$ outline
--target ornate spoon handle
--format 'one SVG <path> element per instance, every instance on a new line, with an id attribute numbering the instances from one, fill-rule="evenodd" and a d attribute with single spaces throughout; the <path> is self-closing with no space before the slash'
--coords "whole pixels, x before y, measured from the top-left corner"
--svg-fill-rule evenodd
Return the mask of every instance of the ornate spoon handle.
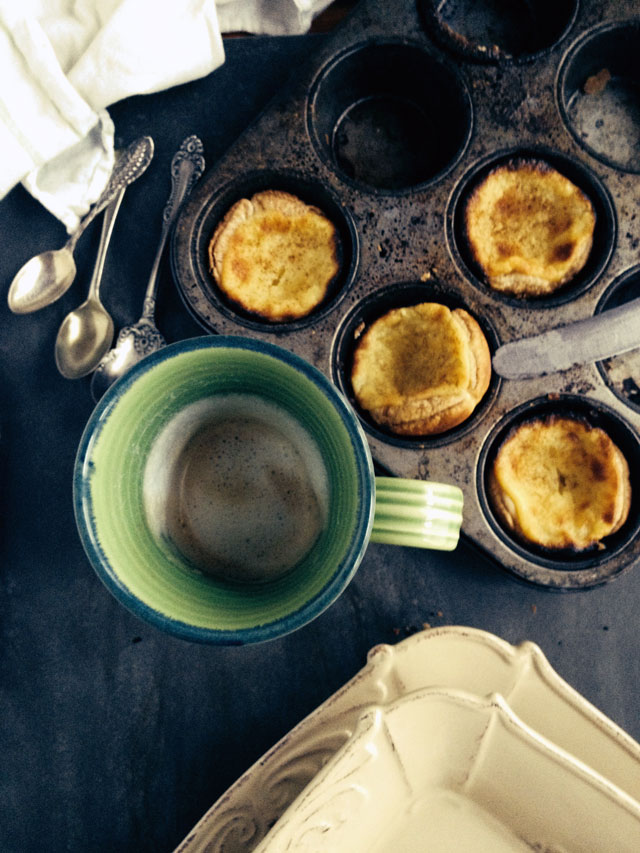
<path id="1" fill-rule="evenodd" d="M 116 153 L 114 166 L 108 182 L 101 195 L 81 222 L 79 226 L 67 243 L 67 247 L 71 252 L 75 247 L 77 241 L 86 228 L 101 211 L 110 204 L 120 191 L 136 180 L 147 168 L 153 157 L 154 151 L 153 139 L 149 136 L 143 136 L 133 142 L 125 149 Z"/>
<path id="2" fill-rule="evenodd" d="M 156 299 L 157 283 L 157 276 L 162 255 L 168 235 L 180 209 L 182 203 L 204 171 L 205 165 L 202 142 L 197 136 L 191 135 L 185 139 L 171 161 L 171 192 L 163 212 L 163 219 L 161 235 L 146 290 L 143 305 L 142 318 L 152 320 L 154 315 Z"/>

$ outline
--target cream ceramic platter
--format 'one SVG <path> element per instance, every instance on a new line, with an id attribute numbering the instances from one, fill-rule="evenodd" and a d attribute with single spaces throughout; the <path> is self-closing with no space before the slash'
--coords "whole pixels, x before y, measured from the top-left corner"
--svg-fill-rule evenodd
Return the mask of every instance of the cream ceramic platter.
<path id="1" fill-rule="evenodd" d="M 365 668 L 285 736 L 235 782 L 208 811 L 179 846 L 176 853 L 244 853 L 252 851 L 310 781 L 352 736 L 359 717 L 371 706 L 386 706 L 413 692 L 437 687 L 449 690 L 463 690 L 480 697 L 499 693 L 522 722 L 602 775 L 635 799 L 640 801 L 640 745 L 566 683 L 549 664 L 539 647 L 527 641 L 516 647 L 485 631 L 466 627 L 450 626 L 422 631 L 393 646 L 379 645 L 370 650 Z"/>
<path id="2" fill-rule="evenodd" d="M 640 804 L 521 722 L 499 695 L 482 699 L 465 692 L 437 688 L 409 693 L 390 705 L 371 707 L 359 720 L 353 736 L 315 777 L 257 847 L 255 853 L 393 853 L 419 853 L 427 848 L 432 853 L 472 850 L 476 853 L 522 853 L 533 850 L 551 853 L 585 853 L 596 850 L 635 853 L 640 847 Z"/>

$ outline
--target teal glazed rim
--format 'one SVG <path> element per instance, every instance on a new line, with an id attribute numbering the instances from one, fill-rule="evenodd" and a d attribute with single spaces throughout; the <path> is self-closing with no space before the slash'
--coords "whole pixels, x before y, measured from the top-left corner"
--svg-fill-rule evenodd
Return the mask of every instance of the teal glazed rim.
<path id="1" fill-rule="evenodd" d="M 73 500 L 76 523 L 84 550 L 99 578 L 118 601 L 137 616 L 168 633 L 193 642 L 226 645 L 240 645 L 273 639 L 292 632 L 316 618 L 338 598 L 358 569 L 371 536 L 375 503 L 374 469 L 366 437 L 350 404 L 324 374 L 302 358 L 276 345 L 239 336 L 208 336 L 176 342 L 146 357 L 106 391 L 90 417 L 79 443 L 73 474 Z M 258 602 L 265 600 L 267 610 L 230 625 L 218 625 L 215 610 L 216 595 L 232 606 L 247 601 L 247 588 L 218 581 L 172 563 L 170 553 L 154 542 L 146 524 L 140 548 L 146 547 L 163 566 L 148 566 L 142 550 L 137 555 L 139 528 L 131 538 L 132 558 L 121 543 L 127 533 L 121 505 L 109 514 L 108 507 L 119 501 L 122 477 L 118 477 L 118 465 L 127 475 L 131 466 L 143 465 L 132 452 L 125 462 L 127 443 L 118 448 L 115 436 L 132 428 L 141 442 L 150 441 L 161 427 L 153 425 L 163 405 L 175 405 L 176 386 L 164 388 L 162 378 L 184 362 L 187 366 L 203 352 L 222 349 L 221 357 L 242 358 L 240 351 L 261 356 L 265 365 L 280 363 L 272 370 L 292 370 L 310 382 L 309 392 L 334 420 L 334 427 L 342 431 L 343 446 L 350 442 L 353 470 L 351 528 L 343 534 L 327 533 L 328 539 L 345 539 L 334 568 L 321 573 L 309 598 L 291 593 L 289 605 L 285 604 L 272 616 L 266 615 L 271 601 L 281 602 L 280 580 L 248 588 Z M 134 474 L 123 497 L 132 513 L 140 512 L 141 492 L 140 477 Z M 179 602 L 183 586 L 192 588 L 190 603 L 198 612 L 198 619 L 186 618 Z M 342 517 L 330 508 L 329 525 Z M 211 381 L 226 381 L 220 371 Z M 144 394 L 149 394 L 150 406 L 144 406 Z M 137 559 L 140 571 L 130 569 Z M 211 618 L 206 617 L 211 596 Z M 193 597 L 202 592 L 202 602 Z M 191 381 L 188 377 L 184 384 L 187 389 Z M 127 429 L 120 429 L 118 419 Z"/>

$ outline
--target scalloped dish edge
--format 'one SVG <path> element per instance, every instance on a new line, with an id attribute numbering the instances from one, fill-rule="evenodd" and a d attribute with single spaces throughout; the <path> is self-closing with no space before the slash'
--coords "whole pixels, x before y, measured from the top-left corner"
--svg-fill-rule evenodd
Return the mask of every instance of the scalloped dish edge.
<path id="1" fill-rule="evenodd" d="M 499 853 L 604 850 L 635 853 L 640 845 L 640 804 L 578 760 L 521 722 L 500 694 L 482 698 L 460 690 L 431 688 L 408 693 L 386 706 L 371 706 L 360 718 L 353 736 L 310 782 L 256 848 L 255 853 L 330 850 L 334 853 L 361 851 L 423 853 L 426 844 L 430 851 L 474 850 L 478 853 Z"/>
<path id="2" fill-rule="evenodd" d="M 496 694 L 501 695 L 514 715 L 524 724 L 589 767 L 636 800 L 640 800 L 640 745 L 559 676 L 536 644 L 527 641 L 515 646 L 484 630 L 459 626 L 443 626 L 418 632 L 395 645 L 379 644 L 369 651 L 366 665 L 347 683 L 298 724 L 251 767 L 213 804 L 173 853 L 250 853 L 318 772 L 353 735 L 360 716 L 372 706 L 385 706 L 413 692 L 429 688 L 460 689 L 481 697 Z"/>

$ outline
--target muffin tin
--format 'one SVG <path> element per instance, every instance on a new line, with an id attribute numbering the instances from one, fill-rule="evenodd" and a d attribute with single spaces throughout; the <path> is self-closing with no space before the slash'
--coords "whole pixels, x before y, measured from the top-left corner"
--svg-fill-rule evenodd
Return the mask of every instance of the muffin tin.
<path id="1" fill-rule="evenodd" d="M 313 54 L 288 85 L 199 183 L 181 212 L 172 240 L 172 270 L 186 307 L 206 331 L 267 339 L 297 353 L 321 369 L 353 401 L 348 368 L 355 343 L 367 325 L 391 307 L 431 300 L 465 308 L 479 321 L 493 351 L 503 343 L 586 317 L 639 295 L 640 195 L 640 78 L 635 58 L 640 50 L 640 20 L 634 0 L 512 3 L 513 17 L 489 0 L 454 0 L 436 3 L 411 0 L 362 0 L 348 18 Z M 640 558 L 640 353 L 633 353 L 532 380 L 506 381 L 494 374 L 485 398 L 466 422 L 445 434 L 416 440 L 387 434 L 359 412 L 375 460 L 394 475 L 457 483 L 465 494 L 464 536 L 520 579 L 558 590 L 589 588 L 618 576 Z M 576 414 L 606 428 L 630 460 L 633 494 L 630 519 L 603 549 L 578 554 L 538 552 L 514 540 L 495 518 L 486 496 L 486 473 L 499 441 L 514 422 L 540 412 Z M 523 300 L 489 290 L 468 254 L 460 227 L 462 207 L 475 182 L 501 160 L 530 155 L 548 161 L 584 190 L 596 208 L 597 224 L 590 260 L 574 281 L 548 298 Z M 221 296 L 207 267 L 207 246 L 217 222 L 235 201 L 267 188 L 286 190 L 321 208 L 338 227 L 343 252 L 341 277 L 321 306 L 307 317 L 290 323 L 268 323 L 238 311 Z"/>

